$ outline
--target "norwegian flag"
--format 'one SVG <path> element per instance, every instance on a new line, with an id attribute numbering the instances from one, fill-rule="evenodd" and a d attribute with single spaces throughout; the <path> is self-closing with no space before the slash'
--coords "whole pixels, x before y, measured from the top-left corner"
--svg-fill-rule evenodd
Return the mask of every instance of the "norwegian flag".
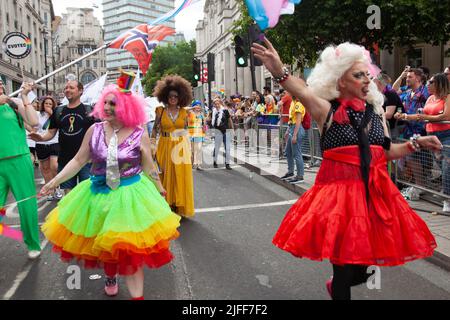
<path id="1" fill-rule="evenodd" d="M 152 59 L 152 54 L 156 46 L 166 37 L 175 33 L 174 29 L 161 25 L 155 26 L 151 26 L 147 24 L 142 24 L 124 33 L 110 43 L 109 48 L 124 49 L 130 52 L 134 56 L 138 63 L 140 69 L 143 73 L 145 75 Z"/>

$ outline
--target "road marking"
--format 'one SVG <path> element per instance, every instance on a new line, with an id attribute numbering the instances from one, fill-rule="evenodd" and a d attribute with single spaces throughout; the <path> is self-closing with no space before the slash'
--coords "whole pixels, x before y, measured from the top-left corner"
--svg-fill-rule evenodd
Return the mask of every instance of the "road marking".
<path id="1" fill-rule="evenodd" d="M 35 262 L 36 262 L 40 259 L 38 257 L 36 260 L 30 261 L 26 264 L 24 270 L 23 270 L 17 275 L 12 287 L 9 289 L 3 297 L 3 300 L 10 300 L 14 295 L 17 290 L 28 275 Z M 48 244 L 48 240 L 46 238 L 41 244 L 41 255 L 44 250 L 47 244 Z"/>
<path id="2" fill-rule="evenodd" d="M 198 171 L 210 171 L 223 170 L 227 169 L 224 167 L 220 167 L 222 168 L 201 168 L 203 169 Z M 234 165 L 236 166 L 229 166 L 233 169 L 234 168 L 240 168 L 240 166 L 238 165 Z"/>
<path id="3" fill-rule="evenodd" d="M 240 205 L 233 206 L 217 207 L 205 208 L 195 209 L 195 213 L 217 212 L 220 211 L 228 211 L 245 209 L 254 208 L 268 207 L 277 206 L 281 206 L 293 204 L 299 199 L 292 199 L 294 200 L 280 201 L 279 202 L 263 203 L 254 204 Z"/>

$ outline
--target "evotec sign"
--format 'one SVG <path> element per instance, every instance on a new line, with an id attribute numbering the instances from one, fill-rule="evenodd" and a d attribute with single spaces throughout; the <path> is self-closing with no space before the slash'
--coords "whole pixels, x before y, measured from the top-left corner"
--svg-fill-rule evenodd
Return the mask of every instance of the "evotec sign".
<path id="1" fill-rule="evenodd" d="M 5 35 L 3 39 L 2 46 L 4 52 L 10 57 L 16 59 L 22 59 L 26 57 L 30 54 L 31 50 L 31 40 L 25 35 L 19 32 L 13 32 Z"/>

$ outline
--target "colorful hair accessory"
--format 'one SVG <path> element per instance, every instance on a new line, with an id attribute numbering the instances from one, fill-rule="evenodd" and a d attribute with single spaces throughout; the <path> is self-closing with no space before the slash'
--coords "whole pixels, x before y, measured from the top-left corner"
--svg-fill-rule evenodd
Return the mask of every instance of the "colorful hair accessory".
<path id="1" fill-rule="evenodd" d="M 373 76 L 371 77 L 376 77 L 381 73 L 381 69 L 373 62 L 370 52 L 366 49 L 364 49 L 364 54 L 368 60 L 369 62 L 369 66 L 368 66 L 370 74 Z"/>
<path id="2" fill-rule="evenodd" d="M 194 100 L 191 105 L 193 107 L 197 106 L 197 105 L 201 106 L 201 102 L 198 100 Z"/>
<path id="3" fill-rule="evenodd" d="M 135 81 L 136 76 L 133 71 L 127 72 L 120 68 L 119 70 L 121 74 L 117 80 L 117 84 L 119 88 L 119 92 L 120 91 L 124 93 L 131 93 L 131 89 L 133 85 L 134 79 Z"/>
<path id="4" fill-rule="evenodd" d="M 338 58 L 339 57 L 341 53 L 339 48 L 336 48 L 335 50 L 335 54 Z"/>

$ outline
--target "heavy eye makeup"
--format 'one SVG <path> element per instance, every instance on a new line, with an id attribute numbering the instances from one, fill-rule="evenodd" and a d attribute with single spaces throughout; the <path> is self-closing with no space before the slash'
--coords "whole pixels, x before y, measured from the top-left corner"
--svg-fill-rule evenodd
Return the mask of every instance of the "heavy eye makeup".
<path id="1" fill-rule="evenodd" d="M 370 76 L 371 76 L 369 72 L 360 71 L 360 72 L 353 73 L 353 76 L 357 79 L 361 79 L 365 77 L 369 78 L 370 80 Z"/>

